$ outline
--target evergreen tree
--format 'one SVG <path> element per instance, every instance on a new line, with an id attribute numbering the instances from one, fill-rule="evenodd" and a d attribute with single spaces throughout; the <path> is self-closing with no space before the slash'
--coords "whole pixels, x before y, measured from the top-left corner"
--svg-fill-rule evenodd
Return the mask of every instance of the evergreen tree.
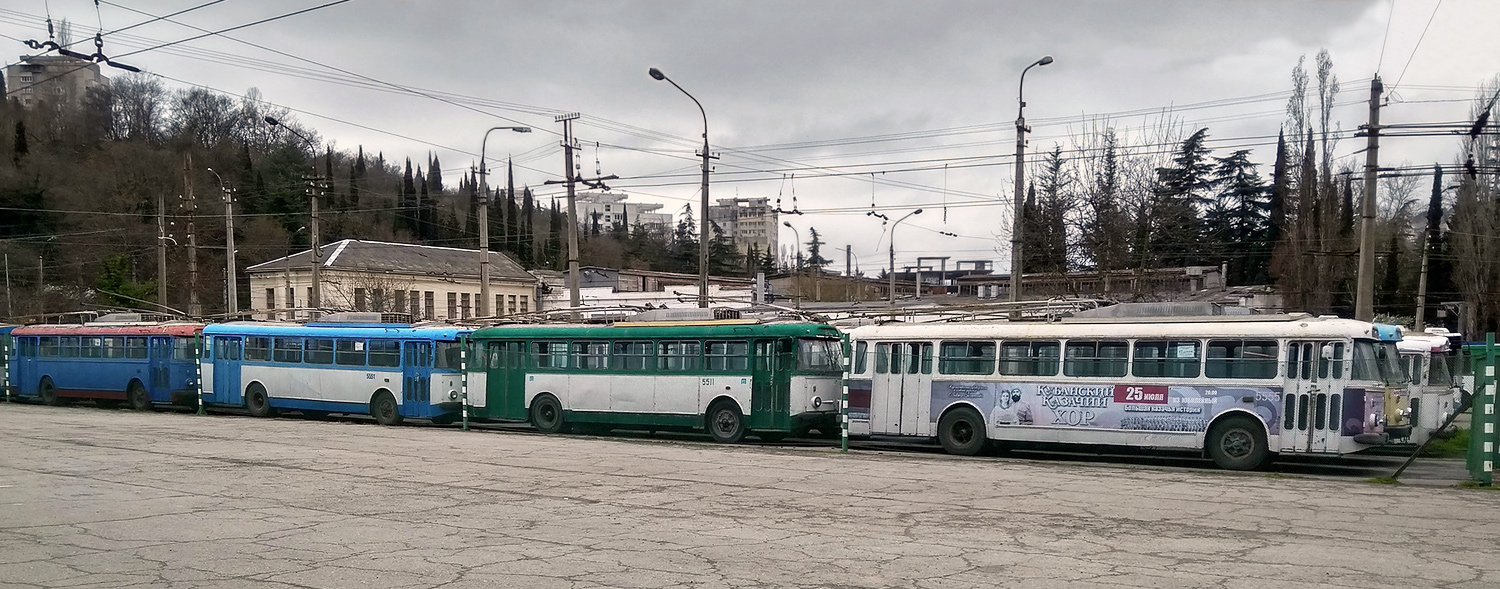
<path id="1" fill-rule="evenodd" d="M 518 240 L 517 254 L 519 259 L 533 267 L 538 267 L 542 259 L 540 252 L 534 251 L 533 242 L 535 230 L 534 217 L 534 206 L 532 194 L 528 187 L 523 187 L 523 200 L 517 236 Z"/>
<path id="2" fill-rule="evenodd" d="M 436 219 L 436 208 L 433 203 L 433 199 L 430 193 L 427 179 L 420 167 L 417 169 L 418 195 L 417 203 L 418 225 L 417 237 L 419 241 L 430 241 L 435 239 Z"/>
<path id="3" fill-rule="evenodd" d="M 24 120 L 18 119 L 15 125 L 13 149 L 12 154 L 13 165 L 19 167 L 22 159 L 29 154 L 29 148 L 26 128 Z"/>
<path id="4" fill-rule="evenodd" d="M 1088 195 L 1088 214 L 1084 222 L 1080 243 L 1084 252 L 1099 272 L 1121 269 L 1128 265 L 1129 231 L 1129 219 L 1121 199 L 1121 173 L 1118 149 L 1118 139 L 1113 128 L 1106 129 L 1103 140 L 1104 149 Z"/>
<path id="5" fill-rule="evenodd" d="M 821 256 L 821 248 L 824 243 L 815 227 L 809 227 L 810 240 L 806 243 L 808 254 L 806 264 L 816 271 L 821 272 L 824 267 L 831 261 Z"/>
<path id="6" fill-rule="evenodd" d="M 566 269 L 567 263 L 563 240 L 564 226 L 567 221 L 565 213 L 560 210 L 558 201 L 554 197 L 549 213 L 549 237 L 545 250 L 546 257 L 549 265 L 555 269 Z"/>
<path id="7" fill-rule="evenodd" d="M 1234 284 L 1250 284 L 1262 282 L 1268 274 L 1269 254 L 1272 245 L 1269 241 L 1270 199 L 1263 181 L 1256 170 L 1256 165 L 1249 160 L 1249 150 L 1237 150 L 1227 157 L 1215 158 L 1215 168 L 1212 182 L 1217 191 L 1217 198 L 1205 217 L 1207 236 L 1206 245 L 1217 258 L 1229 261 L 1231 265 L 1229 280 Z"/>
<path id="8" fill-rule="evenodd" d="M 442 196 L 445 192 L 440 164 L 438 157 L 434 153 L 429 161 L 427 181 L 432 195 Z"/>
<path id="9" fill-rule="evenodd" d="M 416 186 L 414 181 L 410 158 L 407 158 L 405 170 L 399 192 L 399 209 L 401 224 L 414 238 L 419 238 L 418 206 Z"/>
<path id="10" fill-rule="evenodd" d="M 1212 166 L 1209 157 L 1210 149 L 1206 146 L 1207 128 L 1201 128 L 1180 143 L 1173 157 L 1173 166 L 1157 169 L 1158 182 L 1155 193 L 1153 234 L 1151 240 L 1159 259 L 1159 265 L 1171 267 L 1202 263 L 1202 223 L 1197 211 L 1200 206 L 1208 206 L 1213 203 L 1210 195 Z"/>
<path id="11" fill-rule="evenodd" d="M 367 172 L 367 167 L 365 157 L 363 153 L 362 146 L 359 146 L 356 160 L 354 165 L 351 169 L 350 184 L 350 208 L 357 209 L 361 208 L 360 197 L 360 186 Z"/>
<path id="12" fill-rule="evenodd" d="M 1056 145 L 1043 157 L 1042 170 L 1037 180 L 1038 187 L 1027 199 L 1033 202 L 1033 227 L 1023 251 L 1032 250 L 1034 263 L 1023 267 L 1027 271 L 1063 274 L 1069 270 L 1066 218 L 1073 205 L 1071 195 L 1072 178 L 1066 168 L 1066 159 L 1062 157 L 1061 145 Z"/>
<path id="13" fill-rule="evenodd" d="M 697 273 L 699 257 L 698 252 L 698 231 L 694 220 L 692 206 L 690 202 L 682 207 L 673 235 L 673 271 L 685 273 Z"/>

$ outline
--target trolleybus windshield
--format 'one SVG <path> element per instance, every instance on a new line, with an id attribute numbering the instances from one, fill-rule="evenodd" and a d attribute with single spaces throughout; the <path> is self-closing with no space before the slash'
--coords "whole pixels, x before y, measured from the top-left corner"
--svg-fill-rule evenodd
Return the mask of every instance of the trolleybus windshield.
<path id="1" fill-rule="evenodd" d="M 843 370 L 844 361 L 841 341 L 836 339 L 810 338 L 799 338 L 798 343 L 798 355 L 797 366 L 799 370 L 808 371 L 830 371 L 837 372 Z"/>
<path id="2" fill-rule="evenodd" d="M 1388 386 L 1400 386 L 1405 379 L 1401 369 L 1399 352 L 1394 342 L 1379 342 L 1371 340 L 1355 340 L 1353 350 L 1352 379 L 1357 380 L 1377 381 Z"/>

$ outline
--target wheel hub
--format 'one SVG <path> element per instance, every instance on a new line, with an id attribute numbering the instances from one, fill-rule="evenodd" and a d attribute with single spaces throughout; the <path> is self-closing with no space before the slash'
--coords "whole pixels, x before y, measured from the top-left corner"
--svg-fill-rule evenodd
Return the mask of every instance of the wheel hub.
<path id="1" fill-rule="evenodd" d="M 1254 449 L 1254 441 L 1250 434 L 1242 430 L 1235 430 L 1225 434 L 1223 439 L 1222 448 L 1225 454 L 1234 458 L 1243 458 L 1250 455 Z"/>

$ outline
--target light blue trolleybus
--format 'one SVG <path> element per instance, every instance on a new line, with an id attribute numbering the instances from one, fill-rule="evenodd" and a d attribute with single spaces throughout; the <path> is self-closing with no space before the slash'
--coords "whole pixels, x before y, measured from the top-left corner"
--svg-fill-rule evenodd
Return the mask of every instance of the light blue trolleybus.
<path id="1" fill-rule="evenodd" d="M 451 325 L 412 325 L 407 315 L 392 313 L 340 313 L 310 323 L 229 322 L 205 327 L 202 369 L 204 403 L 209 406 L 243 407 L 256 417 L 270 417 L 285 409 L 316 417 L 338 414 L 372 415 L 382 425 L 397 425 L 407 418 L 426 419 L 436 423 L 451 423 L 462 414 L 461 339 L 471 330 Z"/>

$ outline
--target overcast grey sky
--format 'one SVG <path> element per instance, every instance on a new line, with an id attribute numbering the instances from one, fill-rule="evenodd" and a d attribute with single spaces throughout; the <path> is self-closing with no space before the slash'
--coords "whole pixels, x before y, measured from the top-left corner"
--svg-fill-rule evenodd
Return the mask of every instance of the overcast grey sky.
<path id="1" fill-rule="evenodd" d="M 1032 155 L 1068 141 L 1093 116 L 1128 131 L 1158 119 L 1166 108 L 1187 127 L 1208 126 L 1217 155 L 1248 146 L 1258 162 L 1269 163 L 1297 58 L 1328 48 L 1344 87 L 1333 116 L 1348 131 L 1366 122 L 1369 79 L 1377 70 L 1393 92 L 1385 123 L 1466 120 L 1476 88 L 1500 72 L 1499 10 L 1490 0 L 1204 1 L 714 1 L 535 2 L 356 0 L 230 34 L 240 39 L 430 95 L 408 93 L 217 37 L 132 56 L 127 62 L 168 78 L 234 93 L 256 86 L 266 100 L 302 112 L 297 117 L 345 150 L 360 145 L 396 160 L 437 152 L 450 183 L 477 157 L 481 135 L 491 125 L 526 123 L 538 133 L 492 135 L 489 156 L 517 155 L 519 181 L 553 196 L 541 182 L 562 176 L 557 112 L 577 111 L 582 173 L 618 174 L 632 200 L 662 202 L 671 213 L 699 197 L 693 144 L 700 142 L 701 119 L 691 100 L 646 73 L 657 66 L 704 103 L 717 161 L 711 197 L 781 197 L 789 210 L 793 191 L 804 216 L 788 217 L 806 238 L 812 225 L 834 246 L 850 245 L 867 273 L 884 266 L 888 236 L 878 220 L 863 215 L 872 202 L 898 215 L 921 205 L 927 212 L 902 225 L 897 244 L 898 266 L 922 254 L 996 260 L 1006 269 L 1017 81 L 1022 68 L 1048 53 L 1057 61 L 1026 76 Z M 183 23 L 216 30 L 324 3 L 316 0 L 230 0 L 177 17 Z M 1382 164 L 1448 162 L 1456 151 L 1455 139 L 1392 139 L 1382 142 Z M 106 52 L 115 54 L 197 34 L 187 27 L 159 21 L 107 39 Z M 13 0 L 0 13 L 0 33 L 26 39 L 46 34 L 28 18 L 46 13 L 44 0 Z M 77 37 L 91 36 L 98 25 L 92 0 L 50 0 L 52 17 L 71 19 Z M 159 16 L 205 0 L 130 1 L 129 6 Z M 105 31 L 146 19 L 105 3 L 101 14 Z M 1365 141 L 1340 141 L 1335 155 L 1352 154 Z M 430 97 L 440 91 L 459 106 Z M 9 59 L 26 51 L 16 43 Z"/>

